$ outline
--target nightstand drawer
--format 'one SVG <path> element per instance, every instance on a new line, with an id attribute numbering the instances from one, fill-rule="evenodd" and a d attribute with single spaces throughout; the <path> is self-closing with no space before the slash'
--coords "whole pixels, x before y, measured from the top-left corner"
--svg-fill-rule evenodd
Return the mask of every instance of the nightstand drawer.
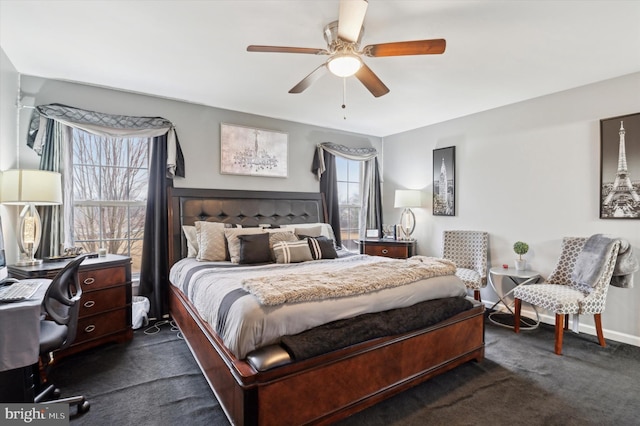
<path id="1" fill-rule="evenodd" d="M 82 318 L 88 316 L 115 309 L 127 305 L 127 286 L 120 286 L 101 290 L 84 293 L 81 302 L 79 316 Z"/>
<path id="2" fill-rule="evenodd" d="M 360 253 L 375 256 L 382 256 L 394 258 L 405 259 L 415 255 L 416 240 L 394 240 L 380 239 L 376 240 L 371 239 L 371 240 L 359 240 L 360 248 Z"/>
<path id="3" fill-rule="evenodd" d="M 408 257 L 407 248 L 405 247 L 392 246 L 372 245 L 365 245 L 365 254 L 377 256 L 383 256 L 395 258 L 404 258 Z"/>
<path id="4" fill-rule="evenodd" d="M 76 337 L 74 344 L 80 343 L 89 340 L 98 338 L 108 334 L 120 331 L 129 327 L 127 323 L 127 309 L 122 309 L 81 319 L 78 322 L 78 327 Z"/>
<path id="5" fill-rule="evenodd" d="M 115 285 L 126 283 L 126 269 L 123 265 L 119 267 L 115 267 L 82 271 L 79 272 L 79 278 L 83 291 L 90 291 Z"/>

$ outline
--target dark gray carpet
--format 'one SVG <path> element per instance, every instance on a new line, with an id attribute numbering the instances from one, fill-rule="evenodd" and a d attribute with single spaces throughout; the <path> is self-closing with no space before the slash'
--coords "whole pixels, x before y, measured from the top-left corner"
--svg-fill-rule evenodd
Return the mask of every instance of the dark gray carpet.
<path id="1" fill-rule="evenodd" d="M 610 341 L 607 348 L 600 348 L 595 337 L 582 334 L 565 333 L 564 356 L 556 356 L 553 352 L 553 327 L 543 325 L 538 329 L 515 335 L 512 330 L 496 326 L 486 321 L 486 357 L 483 363 L 468 363 L 342 421 L 340 425 L 469 425 L 485 424 L 500 425 L 524 424 L 533 425 L 637 425 L 640 421 L 640 348 Z M 91 411 L 72 421 L 73 425 L 109 425 L 113 424 L 144 425 L 225 425 L 229 424 L 183 340 L 166 324 L 158 334 L 146 335 L 138 329 L 132 342 L 120 345 L 108 345 L 62 360 L 51 376 L 65 395 L 84 394 L 91 402 Z"/>

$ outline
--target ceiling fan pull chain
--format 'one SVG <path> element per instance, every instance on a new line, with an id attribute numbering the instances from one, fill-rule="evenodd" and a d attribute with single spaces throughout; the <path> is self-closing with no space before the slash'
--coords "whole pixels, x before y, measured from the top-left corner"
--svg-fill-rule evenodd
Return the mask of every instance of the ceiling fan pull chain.
<path id="1" fill-rule="evenodd" d="M 343 97 L 342 108 L 344 112 L 346 109 L 346 78 L 347 77 L 343 78 Z M 346 120 L 346 114 L 344 114 L 343 117 L 344 120 Z"/>

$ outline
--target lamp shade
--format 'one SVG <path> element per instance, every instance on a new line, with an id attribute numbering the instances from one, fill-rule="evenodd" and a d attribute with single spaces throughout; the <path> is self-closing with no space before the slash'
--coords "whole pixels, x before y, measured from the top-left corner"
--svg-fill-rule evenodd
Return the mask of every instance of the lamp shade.
<path id="1" fill-rule="evenodd" d="M 421 207 L 421 192 L 418 190 L 395 190 L 395 199 L 394 208 L 404 208 Z"/>
<path id="2" fill-rule="evenodd" d="M 27 204 L 40 205 L 56 205 L 62 203 L 61 174 L 56 172 L 42 170 L 28 169 L 14 169 L 3 171 L 0 180 L 0 202 L 4 204 L 13 205 L 23 205 Z"/>

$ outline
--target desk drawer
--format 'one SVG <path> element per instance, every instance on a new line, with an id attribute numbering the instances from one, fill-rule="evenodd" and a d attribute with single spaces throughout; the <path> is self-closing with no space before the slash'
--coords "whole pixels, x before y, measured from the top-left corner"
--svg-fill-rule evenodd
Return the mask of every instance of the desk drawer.
<path id="1" fill-rule="evenodd" d="M 80 304 L 80 310 L 79 314 L 80 318 L 101 313 L 102 312 L 119 308 L 127 304 L 127 290 L 126 286 L 119 286 L 96 291 L 84 292 Z"/>
<path id="2" fill-rule="evenodd" d="M 117 267 L 98 269 L 79 272 L 79 278 L 83 291 L 88 291 L 125 283 L 126 279 L 126 268 L 123 266 Z"/>
<path id="3" fill-rule="evenodd" d="M 77 333 L 75 343 L 80 343 L 87 340 L 93 339 L 128 328 L 127 319 L 127 309 L 123 309 L 80 319 L 78 323 Z"/>

